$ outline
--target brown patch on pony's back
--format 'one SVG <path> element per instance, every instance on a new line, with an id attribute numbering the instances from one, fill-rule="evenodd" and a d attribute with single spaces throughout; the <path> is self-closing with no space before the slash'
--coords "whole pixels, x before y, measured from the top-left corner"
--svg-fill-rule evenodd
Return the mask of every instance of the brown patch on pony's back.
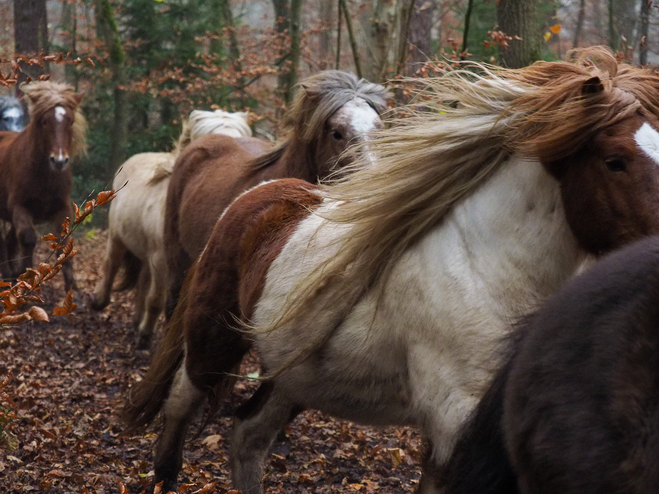
<path id="1" fill-rule="evenodd" d="M 86 151 L 86 141 L 87 123 L 80 109 L 80 104 L 82 100 L 82 95 L 75 92 L 74 88 L 67 84 L 50 81 L 38 81 L 21 85 L 21 90 L 24 94 L 24 98 L 28 107 L 28 113 L 32 122 L 43 114 L 56 106 L 63 106 L 69 108 L 74 114 L 74 119 L 71 146 L 69 153 L 72 159 L 76 157 L 84 155 Z"/>
<path id="2" fill-rule="evenodd" d="M 319 187 L 297 179 L 282 179 L 261 186 L 249 193 L 259 197 L 249 197 L 247 207 L 251 208 L 255 206 L 254 199 L 264 204 L 258 209 L 262 209 L 250 226 L 243 235 L 241 242 L 240 275 L 241 283 L 239 293 L 240 305 L 247 320 L 251 318 L 253 309 L 263 290 L 266 275 L 273 261 L 278 257 L 288 240 L 302 220 L 311 214 L 311 211 L 321 204 L 322 199 L 315 191 Z"/>
<path id="3" fill-rule="evenodd" d="M 357 98 L 363 99 L 380 115 L 386 110 L 389 95 L 383 86 L 360 79 L 351 73 L 335 70 L 327 70 L 311 76 L 300 83 L 299 89 L 291 106 L 282 120 L 281 124 L 285 130 L 286 135 L 282 143 L 267 153 L 253 160 L 249 166 L 254 170 L 266 168 L 280 158 L 293 136 L 303 144 L 307 146 L 322 133 L 322 128 L 330 117 L 350 100 Z"/>

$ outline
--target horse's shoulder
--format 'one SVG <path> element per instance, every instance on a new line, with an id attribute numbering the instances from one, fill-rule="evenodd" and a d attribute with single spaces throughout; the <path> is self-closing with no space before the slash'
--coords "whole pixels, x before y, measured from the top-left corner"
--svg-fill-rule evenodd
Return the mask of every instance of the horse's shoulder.
<path id="1" fill-rule="evenodd" d="M 206 248 L 217 261 L 231 257 L 240 276 L 240 294 L 241 304 L 249 313 L 259 297 L 263 287 L 265 276 L 271 264 L 277 257 L 300 222 L 310 215 L 312 210 L 322 203 L 322 197 L 314 191 L 318 187 L 298 179 L 283 179 L 263 183 L 243 193 L 225 211 L 215 227 Z"/>

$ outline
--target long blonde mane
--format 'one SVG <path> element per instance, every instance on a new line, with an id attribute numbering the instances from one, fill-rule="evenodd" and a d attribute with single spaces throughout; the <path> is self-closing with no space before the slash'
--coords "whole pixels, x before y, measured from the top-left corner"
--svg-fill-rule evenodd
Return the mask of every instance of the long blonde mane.
<path id="1" fill-rule="evenodd" d="M 74 88 L 67 84 L 48 81 L 37 81 L 21 85 L 21 90 L 24 94 L 24 98 L 28 107 L 28 112 L 31 121 L 34 121 L 46 112 L 56 106 L 61 105 L 74 109 L 74 121 L 72 131 L 72 139 L 71 148 L 69 152 L 71 159 L 84 155 L 86 151 L 86 141 L 87 123 L 80 109 L 81 96 L 75 92 Z"/>
<path id="2" fill-rule="evenodd" d="M 336 315 L 336 325 L 365 292 L 386 276 L 404 252 L 445 218 L 457 203 L 475 191 L 516 152 L 543 160 L 559 159 L 575 152 L 601 130 L 640 110 L 659 115 L 659 76 L 654 72 L 617 62 L 608 49 L 596 47 L 570 53 L 568 62 L 539 62 L 525 68 L 515 70 L 476 64 L 451 71 L 440 77 L 422 81 L 427 85 L 423 92 L 425 111 L 417 112 L 411 107 L 414 115 L 381 132 L 368 141 L 368 151 L 347 177 L 321 190 L 325 198 L 344 203 L 324 214 L 327 221 L 350 225 L 350 234 L 338 238 L 337 256 L 328 259 L 298 284 L 276 322 L 265 330 L 273 330 L 298 317 L 308 317 L 330 307 Z M 308 345 L 277 373 L 299 362 L 331 336 L 330 331 L 311 338 Z M 337 308 L 343 299 L 346 307 Z M 366 166 L 373 159 L 375 166 Z"/>
<path id="3" fill-rule="evenodd" d="M 210 133 L 215 134 L 221 134 L 233 137 L 251 137 L 253 134 L 248 122 L 248 112 L 237 112 L 233 113 L 222 110 L 209 111 L 197 110 L 193 110 L 190 114 L 188 119 L 184 122 L 182 132 L 173 152 L 174 156 L 178 156 L 192 141 L 199 137 Z"/>

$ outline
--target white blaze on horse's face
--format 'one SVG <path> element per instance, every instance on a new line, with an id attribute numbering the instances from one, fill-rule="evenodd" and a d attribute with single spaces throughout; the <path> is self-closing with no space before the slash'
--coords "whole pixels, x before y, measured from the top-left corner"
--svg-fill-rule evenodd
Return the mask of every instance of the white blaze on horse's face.
<path id="1" fill-rule="evenodd" d="M 55 116 L 56 121 L 59 123 L 63 122 L 66 115 L 66 109 L 61 106 L 56 106 L 54 110 Z"/>
<path id="2" fill-rule="evenodd" d="M 356 97 L 345 104 L 328 120 L 328 129 L 331 137 L 329 142 L 328 157 L 334 157 L 339 156 L 351 145 L 358 144 L 367 140 L 370 132 L 382 128 L 383 124 L 377 111 L 370 106 L 364 99 Z M 339 169 L 350 160 L 341 160 L 338 165 Z M 368 154 L 368 149 L 366 145 L 363 150 Z"/>
<path id="3" fill-rule="evenodd" d="M 69 149 L 71 142 L 71 124 L 73 120 L 67 109 L 62 106 L 55 106 L 53 112 L 54 123 L 50 124 L 54 127 L 52 132 L 53 136 L 51 144 L 51 150 L 49 160 L 52 170 L 59 172 L 66 170 L 69 164 Z"/>
<path id="4" fill-rule="evenodd" d="M 635 142 L 644 153 L 655 161 L 659 166 L 659 133 L 650 124 L 646 122 L 637 130 L 634 136 Z"/>

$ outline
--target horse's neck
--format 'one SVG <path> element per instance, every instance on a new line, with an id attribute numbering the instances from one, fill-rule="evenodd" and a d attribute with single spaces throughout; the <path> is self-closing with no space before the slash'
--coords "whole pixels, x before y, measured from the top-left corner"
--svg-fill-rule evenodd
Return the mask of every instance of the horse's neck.
<path id="1" fill-rule="evenodd" d="M 302 143 L 292 138 L 291 139 L 280 159 L 276 161 L 272 167 L 281 171 L 283 177 L 287 177 L 298 178 L 314 184 L 317 180 L 317 170 L 314 163 L 308 163 L 307 156 L 308 149 Z"/>
<path id="2" fill-rule="evenodd" d="M 422 242 L 425 249 L 438 258 L 443 270 L 450 272 L 449 277 L 461 277 L 485 289 L 495 304 L 501 307 L 503 317 L 518 317 L 556 290 L 564 281 L 576 271 L 585 257 L 566 221 L 558 182 L 536 161 L 526 161 L 514 156 L 483 186 L 457 206 L 444 223 Z"/>

